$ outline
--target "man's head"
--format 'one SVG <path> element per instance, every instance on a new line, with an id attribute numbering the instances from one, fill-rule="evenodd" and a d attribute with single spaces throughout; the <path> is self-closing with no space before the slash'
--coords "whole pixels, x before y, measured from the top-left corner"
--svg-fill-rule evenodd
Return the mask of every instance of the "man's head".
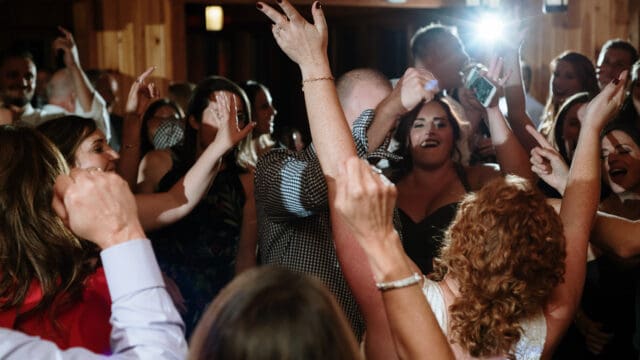
<path id="1" fill-rule="evenodd" d="M 411 41 L 411 48 L 414 59 L 414 65 L 417 67 L 423 67 L 431 72 L 438 79 L 441 89 L 450 89 L 462 86 L 462 77 L 461 72 L 469 60 L 469 56 L 466 52 L 462 43 L 455 32 L 455 28 L 447 27 L 440 24 L 432 24 L 418 30 L 414 35 Z"/>
<path id="2" fill-rule="evenodd" d="M 73 80 L 68 69 L 64 68 L 57 71 L 53 74 L 47 88 L 47 95 L 49 100 L 49 104 L 60 106 L 70 113 L 74 113 L 75 109 L 76 95 Z"/>
<path id="3" fill-rule="evenodd" d="M 375 109 L 378 104 L 391 93 L 392 87 L 388 78 L 377 70 L 368 68 L 359 68 L 350 71 L 344 74 L 337 80 L 336 85 L 339 98 L 346 118 L 350 125 L 354 122 L 363 111 L 369 109 Z"/>
<path id="4" fill-rule="evenodd" d="M 2 100 L 5 104 L 22 108 L 29 104 L 34 95 L 36 84 L 36 67 L 31 54 L 26 51 L 10 51 L 4 55 L 0 61 L 0 92 Z"/>
<path id="5" fill-rule="evenodd" d="M 598 83 L 600 88 L 603 88 L 620 74 L 623 70 L 630 70 L 633 63 L 639 59 L 638 51 L 630 43 L 621 39 L 610 39 L 603 45 L 597 60 L 597 69 Z"/>

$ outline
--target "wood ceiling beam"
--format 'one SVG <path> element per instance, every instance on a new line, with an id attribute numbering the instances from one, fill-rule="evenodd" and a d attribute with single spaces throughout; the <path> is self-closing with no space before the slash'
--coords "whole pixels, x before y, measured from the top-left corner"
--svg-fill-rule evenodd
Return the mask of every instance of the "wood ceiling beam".
<path id="1" fill-rule="evenodd" d="M 465 5 L 465 0 L 408 0 L 404 3 L 398 4 L 391 3 L 386 0 L 320 0 L 324 6 L 338 6 L 361 7 L 384 7 L 407 8 L 434 8 Z M 255 4 L 256 0 L 177 0 L 184 3 L 199 3 L 215 5 L 220 5 Z M 314 0 L 290 0 L 291 3 L 295 5 L 307 5 L 313 3 Z M 266 0 L 267 3 L 276 3 L 272 0 Z"/>

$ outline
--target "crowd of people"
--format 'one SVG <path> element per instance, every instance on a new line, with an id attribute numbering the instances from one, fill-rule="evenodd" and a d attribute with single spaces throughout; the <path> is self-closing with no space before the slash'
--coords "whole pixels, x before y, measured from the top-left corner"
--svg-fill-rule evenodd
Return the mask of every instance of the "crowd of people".
<path id="1" fill-rule="evenodd" d="M 454 29 L 436 23 L 417 30 L 410 43 L 415 63 L 393 82 L 376 69 L 356 68 L 334 79 L 327 51 L 328 31 L 321 3 L 311 4 L 312 19 L 306 19 L 286 0 L 278 0 L 277 8 L 259 1 L 256 8 L 271 21 L 274 41 L 299 68 L 312 143 L 291 145 L 272 136 L 277 112 L 268 86 L 254 80 L 238 83 L 215 74 L 196 83 L 173 83 L 163 98 L 151 78 L 153 66 L 138 76 L 129 90 L 123 114 L 114 114 L 118 85 L 111 71 L 82 69 L 73 35 L 62 27 L 53 47 L 63 53 L 64 67 L 51 75 L 44 92 L 36 92 L 37 69 L 32 56 L 23 50 L 5 51 L 0 65 L 0 358 L 129 359 L 145 358 L 192 359 L 444 359 L 498 358 L 521 359 L 638 359 L 640 348 L 639 222 L 640 218 L 640 60 L 635 46 L 619 38 L 606 41 L 595 64 L 584 54 L 568 51 L 552 60 L 547 102 L 538 118 L 525 91 L 532 74 L 520 57 L 521 38 L 503 44 L 480 74 L 498 90 L 484 105 L 462 79 L 471 60 Z"/>

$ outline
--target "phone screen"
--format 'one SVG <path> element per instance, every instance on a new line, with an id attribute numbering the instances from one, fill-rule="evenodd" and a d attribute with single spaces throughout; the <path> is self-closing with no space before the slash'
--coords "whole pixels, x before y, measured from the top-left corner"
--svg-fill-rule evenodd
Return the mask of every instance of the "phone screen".
<path id="1" fill-rule="evenodd" d="M 477 76 L 470 85 L 469 88 L 475 92 L 476 97 L 483 106 L 488 106 L 491 102 L 492 98 L 496 91 L 495 86 L 488 80 L 482 76 Z"/>

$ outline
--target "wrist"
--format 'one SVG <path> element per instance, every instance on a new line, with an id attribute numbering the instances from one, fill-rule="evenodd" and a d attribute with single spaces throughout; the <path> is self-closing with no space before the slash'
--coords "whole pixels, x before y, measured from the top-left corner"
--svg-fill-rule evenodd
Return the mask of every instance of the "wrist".
<path id="1" fill-rule="evenodd" d="M 327 58 L 325 56 L 321 58 L 308 64 L 300 65 L 300 68 L 302 77 L 302 81 L 307 79 L 327 77 L 332 77 L 332 72 Z"/>
<path id="2" fill-rule="evenodd" d="M 136 224 L 128 225 L 121 229 L 114 231 L 106 235 L 103 239 L 97 240 L 96 242 L 103 250 L 115 245 L 116 245 L 135 239 L 142 239 L 147 238 L 139 222 L 136 221 Z"/>

